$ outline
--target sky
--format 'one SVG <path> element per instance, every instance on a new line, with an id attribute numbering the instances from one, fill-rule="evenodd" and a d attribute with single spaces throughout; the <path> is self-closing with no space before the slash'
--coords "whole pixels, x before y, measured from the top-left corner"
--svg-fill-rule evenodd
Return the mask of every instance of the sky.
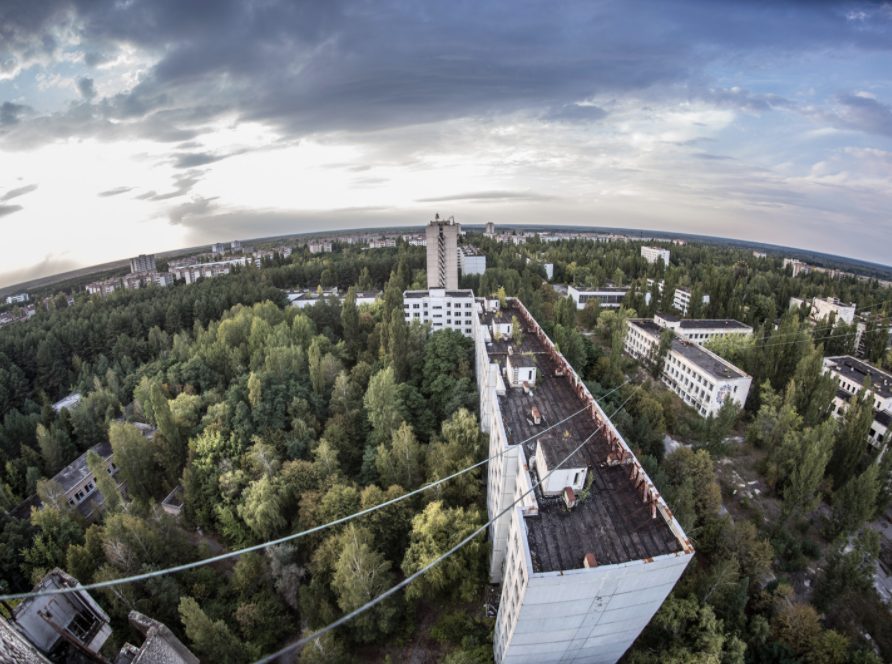
<path id="1" fill-rule="evenodd" d="M 0 286 L 111 260 L 217 241 L 347 228 L 425 224 L 437 212 L 469 225 L 487 222 L 609 226 L 688 232 L 787 245 L 892 264 L 892 3 L 679 0 L 579 2 L 377 0 L 364 2 L 272 0 L 51 0 L 0 4 Z"/>

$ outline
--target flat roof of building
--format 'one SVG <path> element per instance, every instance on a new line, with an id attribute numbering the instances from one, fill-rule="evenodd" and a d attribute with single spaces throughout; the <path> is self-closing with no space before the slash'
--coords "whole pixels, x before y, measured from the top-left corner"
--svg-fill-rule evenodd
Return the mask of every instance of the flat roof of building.
<path id="1" fill-rule="evenodd" d="M 717 379 L 732 379 L 743 378 L 745 374 L 725 360 L 696 344 L 683 340 L 675 339 L 672 344 L 672 350 L 681 355 Z"/>
<path id="2" fill-rule="evenodd" d="M 848 355 L 827 357 L 826 361 L 830 363 L 830 367 L 848 379 L 863 387 L 868 378 L 870 378 L 871 390 L 883 399 L 892 397 L 892 374 L 882 370 L 868 363 Z"/>
<path id="3" fill-rule="evenodd" d="M 592 552 L 600 564 L 615 564 L 683 551 L 682 545 L 664 518 L 659 514 L 653 519 L 650 509 L 629 477 L 629 467 L 625 465 L 607 466 L 606 462 L 610 449 L 605 431 L 595 432 L 597 427 L 589 414 L 583 411 L 542 437 L 524 443 L 524 451 L 528 461 L 535 455 L 537 440 L 542 442 L 544 452 L 556 455 L 561 452 L 547 448 L 556 445 L 563 449 L 572 442 L 571 450 L 592 435 L 592 439 L 578 451 L 571 462 L 586 465 L 592 480 L 588 497 L 579 501 L 573 511 L 567 511 L 560 497 L 545 497 L 538 493 L 539 515 L 525 518 L 534 573 L 582 568 L 585 554 Z M 508 345 L 521 352 L 529 352 L 538 369 L 537 382 L 528 395 L 522 388 L 508 388 L 505 395 L 498 397 L 508 442 L 526 440 L 584 407 L 585 402 L 574 390 L 569 376 L 555 376 L 557 364 L 540 340 L 524 328 L 521 345 L 517 345 L 511 340 L 488 343 L 487 350 L 491 361 L 505 368 Z M 539 409 L 542 421 L 537 425 L 532 421 L 531 412 L 533 405 Z M 484 312 L 482 323 L 489 324 L 492 314 Z M 521 321 L 523 316 L 512 309 Z"/>
<path id="4" fill-rule="evenodd" d="M 680 329 L 752 329 L 750 326 L 736 320 L 730 319 L 682 319 L 680 322 Z"/>
<path id="5" fill-rule="evenodd" d="M 591 288 L 568 286 L 568 289 L 572 288 L 576 290 L 581 294 L 611 293 L 627 293 L 631 288 L 627 286 L 622 286 L 618 287 L 614 286 L 607 286 Z"/>
<path id="6" fill-rule="evenodd" d="M 91 474 L 87 464 L 87 456 L 90 451 L 95 451 L 100 457 L 105 459 L 112 455 L 112 448 L 109 442 L 105 441 L 93 446 L 88 450 L 54 476 L 52 480 L 59 484 L 64 491 L 67 492 Z"/>
<path id="7" fill-rule="evenodd" d="M 473 291 L 469 289 L 465 290 L 448 290 L 444 291 L 444 296 L 454 298 L 473 298 L 474 296 Z M 422 298 L 431 296 L 430 290 L 443 290 L 441 289 L 428 289 L 424 290 L 407 290 L 403 292 L 403 298 Z"/>

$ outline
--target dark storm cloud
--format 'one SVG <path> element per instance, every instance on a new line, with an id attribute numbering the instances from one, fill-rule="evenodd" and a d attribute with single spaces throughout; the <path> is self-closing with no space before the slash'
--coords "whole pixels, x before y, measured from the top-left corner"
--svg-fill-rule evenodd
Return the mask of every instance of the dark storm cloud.
<path id="1" fill-rule="evenodd" d="M 19 205 L 0 205 L 0 218 L 14 213 L 19 211 L 23 209 L 23 207 Z"/>
<path id="2" fill-rule="evenodd" d="M 194 3 L 173 0 L 128 2 L 73 0 L 55 3 L 25 3 L 17 11 L 0 10 L 0 61 L 20 63 L 57 50 L 61 26 L 70 28 L 86 46 L 86 64 L 110 59 L 118 44 L 132 44 L 161 58 L 132 91 L 89 104 L 87 110 L 46 121 L 19 139 L 32 144 L 81 132 L 125 137 L 128 133 L 170 141 L 190 140 L 204 131 L 203 125 L 226 112 L 236 112 L 241 118 L 271 122 L 290 135 L 332 130 L 360 131 L 530 108 L 565 121 L 602 119 L 604 109 L 576 105 L 592 95 L 639 91 L 660 84 L 695 81 L 708 61 L 740 49 L 769 47 L 783 51 L 849 44 L 870 49 L 890 48 L 888 17 L 870 7 L 858 21 L 848 17 L 847 6 L 834 3 L 802 3 L 795 11 L 796 27 L 791 29 L 789 7 L 782 3 L 714 3 L 703 0 L 673 3 L 671 7 L 639 2 L 572 3 L 455 3 L 392 1 L 371 4 L 291 1 Z M 755 111 L 777 108 L 778 99 L 733 93 L 714 94 L 716 103 L 742 105 Z"/>
<path id="3" fill-rule="evenodd" d="M 38 184 L 32 184 L 10 190 L 7 193 L 0 197 L 0 202 L 5 202 L 21 196 L 31 192 L 38 188 Z"/>
<path id="4" fill-rule="evenodd" d="M 459 193 L 451 195 L 418 199 L 416 202 L 425 203 L 448 202 L 454 201 L 485 202 L 528 201 L 538 201 L 551 199 L 551 197 L 533 193 L 502 191 L 482 191 L 478 192 Z"/>

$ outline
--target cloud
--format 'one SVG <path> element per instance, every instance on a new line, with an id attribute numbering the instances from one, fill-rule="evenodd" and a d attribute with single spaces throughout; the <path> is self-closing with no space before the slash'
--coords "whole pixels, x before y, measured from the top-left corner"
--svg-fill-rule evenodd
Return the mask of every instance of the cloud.
<path id="1" fill-rule="evenodd" d="M 830 119 L 838 126 L 874 134 L 892 137 L 892 106 L 885 104 L 870 96 L 857 94 L 844 94 L 837 97 L 837 106 Z"/>
<path id="2" fill-rule="evenodd" d="M 181 224 L 188 218 L 192 217 L 205 216 L 213 209 L 215 197 L 207 198 L 196 196 L 189 201 L 173 207 L 168 213 L 169 219 L 172 224 Z"/>
<path id="3" fill-rule="evenodd" d="M 77 82 L 77 89 L 81 96 L 86 100 L 91 100 L 97 95 L 93 79 L 88 77 L 82 77 Z"/>
<path id="4" fill-rule="evenodd" d="M 0 205 L 0 218 L 14 213 L 19 211 L 23 209 L 23 207 L 19 205 Z"/>
<path id="5" fill-rule="evenodd" d="M 0 107 L 0 126 L 10 126 L 16 124 L 31 110 L 29 106 L 6 101 Z"/>
<path id="6" fill-rule="evenodd" d="M 97 195 L 100 197 L 111 197 L 115 196 L 132 191 L 135 187 L 125 186 L 120 186 L 111 189 L 100 192 Z"/>
<path id="7" fill-rule="evenodd" d="M 31 192 L 38 188 L 38 184 L 31 184 L 8 191 L 7 193 L 0 197 L 0 201 L 5 202 L 21 196 Z"/>
<path id="8" fill-rule="evenodd" d="M 587 104 L 568 104 L 548 112 L 545 116 L 545 120 L 559 122 L 563 121 L 570 122 L 590 122 L 604 119 L 608 115 L 608 111 L 595 105 Z"/>
<path id="9" fill-rule="evenodd" d="M 65 272 L 78 268 L 82 266 L 69 258 L 64 258 L 56 254 L 46 254 L 42 260 L 26 268 L 4 272 L 0 273 L 0 288 L 30 281 L 35 279 Z"/>
<path id="10" fill-rule="evenodd" d="M 534 193 L 505 191 L 482 191 L 478 192 L 471 192 L 419 199 L 415 202 L 425 203 L 448 202 L 457 201 L 480 202 L 530 201 L 537 201 L 550 200 L 554 197 Z"/>

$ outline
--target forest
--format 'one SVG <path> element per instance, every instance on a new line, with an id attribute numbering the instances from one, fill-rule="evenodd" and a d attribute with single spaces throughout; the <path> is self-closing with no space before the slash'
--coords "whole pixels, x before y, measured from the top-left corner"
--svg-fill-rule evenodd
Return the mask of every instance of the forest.
<path id="1" fill-rule="evenodd" d="M 457 332 L 428 330 L 403 319 L 402 290 L 424 286 L 424 249 L 404 245 L 371 252 L 337 244 L 333 253 L 314 257 L 299 248 L 290 259 L 187 286 L 119 292 L 106 299 L 78 297 L 70 308 L 61 299 L 26 323 L 0 329 L 0 453 L 3 464 L 0 575 L 6 591 L 26 591 L 50 568 L 61 567 L 84 583 L 159 569 L 312 528 L 400 495 L 481 461 L 487 446 L 479 431 L 472 342 Z M 477 293 L 519 296 L 610 413 L 625 403 L 613 418 L 695 543 L 697 554 L 687 573 L 626 657 L 629 662 L 876 662 L 892 660 L 892 620 L 872 586 L 881 542 L 868 524 L 889 506 L 892 463 L 866 443 L 873 410 L 862 394 L 839 421 L 828 416 L 836 386 L 821 372 L 823 355 L 853 352 L 854 330 L 831 319 L 809 328 L 801 311 L 787 308 L 790 296 L 834 296 L 875 312 L 866 344 L 871 361 L 891 366 L 885 340 L 892 294 L 875 283 L 785 272 L 776 258 L 758 259 L 741 249 L 699 245 L 673 246 L 671 266 L 647 264 L 635 243 L 562 242 L 503 245 L 471 235 L 488 260 L 487 273 L 461 279 Z M 250 662 L 362 605 L 432 560 L 485 522 L 483 468 L 355 521 L 216 565 L 96 592 L 116 628 L 109 650 L 128 639 L 126 614 L 134 608 L 167 624 L 206 662 Z M 415 647 L 448 664 L 492 662 L 491 619 L 483 610 L 488 550 L 482 537 L 393 597 L 301 651 L 300 662 L 395 661 Z M 678 286 L 693 290 L 694 316 L 738 318 L 757 332 L 744 344 L 720 340 L 711 347 L 754 377 L 745 410 L 727 409 L 704 421 L 655 380 L 654 367 L 640 366 L 621 352 L 626 320 L 668 309 Z M 107 507 L 100 521 L 90 524 L 61 500 L 51 477 L 91 446 L 109 440 L 125 491 L 110 481 L 98 483 Z M 774 509 L 722 509 L 732 498 L 718 471 L 745 453 L 754 459 Z M 544 263 L 554 263 L 554 282 L 585 285 L 626 284 L 633 286 L 621 310 L 577 309 L 545 280 Z M 301 310 L 286 306 L 285 290 L 338 286 L 346 297 Z M 184 510 L 178 520 L 159 509 L 160 500 L 181 485 Z M 9 512 L 36 493 L 44 505 L 22 520 Z M 78 407 L 56 413 L 51 403 L 76 390 L 84 396 Z M 356 307 L 356 291 L 382 290 L 376 305 Z M 808 567 L 819 569 L 810 593 L 801 592 L 799 578 Z M 688 444 L 667 456 L 663 445 L 666 433 Z M 646 278 L 666 280 L 645 305 Z M 148 423 L 157 431 L 149 440 L 133 424 Z"/>

